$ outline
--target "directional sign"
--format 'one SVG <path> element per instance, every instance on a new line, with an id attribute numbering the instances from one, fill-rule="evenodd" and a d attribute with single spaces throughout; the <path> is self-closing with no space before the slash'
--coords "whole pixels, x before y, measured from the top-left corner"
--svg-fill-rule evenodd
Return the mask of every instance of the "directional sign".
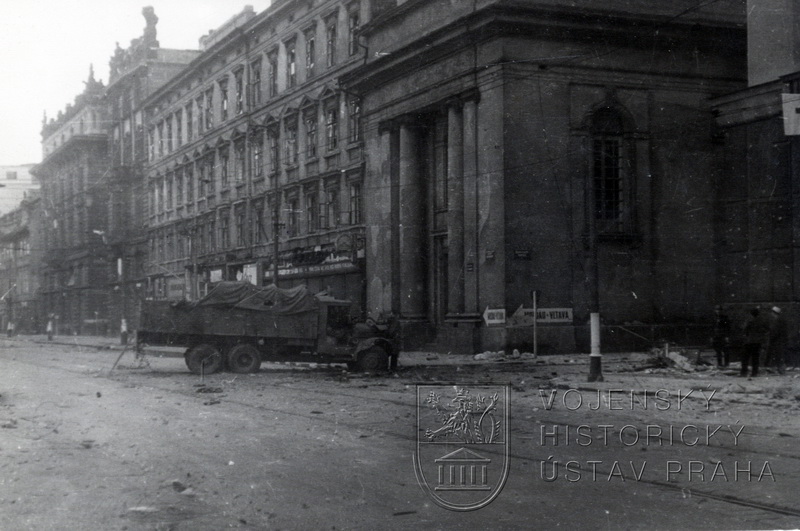
<path id="1" fill-rule="evenodd" d="M 573 312 L 572 308 L 538 308 L 536 311 L 536 319 L 537 323 L 573 323 Z M 508 326 L 532 326 L 534 321 L 534 310 L 531 308 L 525 308 L 521 305 L 509 319 Z"/>
<path id="2" fill-rule="evenodd" d="M 483 318 L 487 326 L 497 325 L 501 325 L 505 324 L 506 320 L 506 313 L 505 309 L 491 309 L 487 306 L 483 314 Z"/>

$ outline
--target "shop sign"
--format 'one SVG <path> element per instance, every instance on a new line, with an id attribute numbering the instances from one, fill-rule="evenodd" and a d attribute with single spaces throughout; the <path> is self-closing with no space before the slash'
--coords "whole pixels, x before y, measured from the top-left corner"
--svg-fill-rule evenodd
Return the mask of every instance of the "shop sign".
<path id="1" fill-rule="evenodd" d="M 166 279 L 166 295 L 167 299 L 174 300 L 182 300 L 185 296 L 185 284 L 184 279 L 170 277 Z"/>

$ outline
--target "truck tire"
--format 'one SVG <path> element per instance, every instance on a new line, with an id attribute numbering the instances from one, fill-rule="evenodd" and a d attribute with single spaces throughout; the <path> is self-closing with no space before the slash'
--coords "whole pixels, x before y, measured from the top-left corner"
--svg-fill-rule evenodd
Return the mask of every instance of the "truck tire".
<path id="1" fill-rule="evenodd" d="M 373 346 L 359 353 L 358 358 L 358 369 L 365 372 L 384 372 L 388 370 L 388 362 L 389 356 L 385 350 L 377 346 Z"/>
<path id="2" fill-rule="evenodd" d="M 261 355 L 258 349 L 252 345 L 244 343 L 234 345 L 227 354 L 227 366 L 230 371 L 241 374 L 248 373 L 253 373 L 259 370 L 261 363 Z"/>
<path id="3" fill-rule="evenodd" d="M 189 349 L 185 355 L 185 362 L 190 371 L 195 374 L 210 374 L 218 372 L 221 368 L 223 363 L 223 359 L 219 350 L 214 346 L 210 344 L 199 344 Z"/>

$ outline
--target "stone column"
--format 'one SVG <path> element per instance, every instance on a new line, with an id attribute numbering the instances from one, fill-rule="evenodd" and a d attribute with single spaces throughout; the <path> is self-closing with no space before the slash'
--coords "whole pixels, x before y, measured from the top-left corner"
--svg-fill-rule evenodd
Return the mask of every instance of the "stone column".
<path id="1" fill-rule="evenodd" d="M 399 311 L 393 304 L 392 295 L 393 287 L 392 278 L 393 256 L 395 256 L 396 236 L 394 232 L 396 224 L 392 224 L 393 198 L 391 150 L 393 131 L 388 125 L 380 125 L 378 135 L 367 137 L 365 149 L 374 155 L 367 160 L 366 173 L 363 186 L 366 255 L 365 266 L 366 270 L 367 312 L 369 316 L 376 316 L 384 312 Z M 342 174 L 342 204 L 349 204 L 349 189 L 346 174 Z"/>
<path id="2" fill-rule="evenodd" d="M 406 121 L 400 124 L 399 138 L 399 260 L 392 265 L 399 268 L 400 278 L 400 305 L 401 317 L 405 319 L 423 319 L 425 315 L 426 288 L 423 261 L 425 254 L 424 221 L 424 206 L 422 185 L 420 177 L 418 154 L 418 132 L 412 123 Z"/>
<path id="3" fill-rule="evenodd" d="M 452 315 L 464 313 L 464 269 L 465 265 L 464 256 L 464 139 L 462 110 L 460 101 L 449 102 L 448 109 L 447 165 L 448 209 L 448 314 Z"/>
<path id="4" fill-rule="evenodd" d="M 478 267 L 479 261 L 478 250 L 477 171 L 477 98 L 472 98 L 464 102 L 463 113 L 463 130 L 464 134 L 463 153 L 463 167 L 464 185 L 463 189 L 464 203 L 464 311 L 468 314 L 479 314 L 481 310 L 478 306 Z"/>

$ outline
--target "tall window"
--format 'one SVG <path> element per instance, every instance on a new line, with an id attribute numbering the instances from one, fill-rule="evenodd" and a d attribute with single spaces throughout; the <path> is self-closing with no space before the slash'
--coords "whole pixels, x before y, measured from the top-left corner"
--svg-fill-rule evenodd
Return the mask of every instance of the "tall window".
<path id="1" fill-rule="evenodd" d="M 192 142 L 194 133 L 193 114 L 193 103 L 190 103 L 185 106 L 186 126 L 186 138 L 187 142 Z"/>
<path id="2" fill-rule="evenodd" d="M 306 156 L 309 158 L 313 158 L 317 156 L 317 119 L 316 112 L 309 112 L 306 116 L 305 122 L 306 128 Z"/>
<path id="3" fill-rule="evenodd" d="M 334 228 L 338 225 L 340 212 L 339 199 L 339 192 L 338 188 L 333 187 L 326 190 L 326 198 L 327 202 L 324 209 L 325 219 L 321 221 L 325 228 Z"/>
<path id="4" fill-rule="evenodd" d="M 338 106 L 334 103 L 334 104 L 326 108 L 325 115 L 325 141 L 327 150 L 330 151 L 335 150 L 338 146 Z"/>
<path id="5" fill-rule="evenodd" d="M 294 87 L 296 84 L 296 42 L 293 40 L 286 43 L 286 55 L 287 83 L 288 87 Z"/>
<path id="6" fill-rule="evenodd" d="M 289 119 L 285 124 L 285 163 L 288 165 L 296 164 L 298 159 L 297 126 L 297 120 L 296 119 Z"/>
<path id="7" fill-rule="evenodd" d="M 270 220 L 269 225 L 265 231 L 265 239 L 268 240 L 272 237 L 275 237 L 278 229 L 275 225 L 280 223 L 280 212 L 276 211 L 276 205 L 274 196 L 271 196 L 267 199 L 265 219 Z"/>
<path id="8" fill-rule="evenodd" d="M 255 178 L 259 178 L 263 176 L 263 135 L 260 131 L 252 137 L 250 149 L 251 157 L 251 173 Z"/>
<path id="9" fill-rule="evenodd" d="M 361 183 L 354 182 L 350 183 L 349 192 L 350 224 L 360 224 L 362 221 L 362 196 Z"/>
<path id="10" fill-rule="evenodd" d="M 287 201 L 287 231 L 289 236 L 293 237 L 298 235 L 298 228 L 297 217 L 299 213 L 298 206 L 298 202 L 297 198 L 289 198 Z"/>
<path id="11" fill-rule="evenodd" d="M 279 134 L 278 127 L 276 126 L 269 129 L 267 133 L 269 154 L 269 163 L 270 173 L 275 173 L 279 171 L 280 153 Z"/>
<path id="12" fill-rule="evenodd" d="M 264 214 L 263 207 L 264 209 L 263 201 L 257 201 L 253 203 L 253 232 L 252 241 L 257 244 L 264 242 Z"/>
<path id="13" fill-rule="evenodd" d="M 198 168 L 199 172 L 198 179 L 198 200 L 204 197 L 206 193 L 206 187 L 211 179 L 211 168 L 208 162 L 208 157 L 204 157 L 199 160 Z"/>
<path id="14" fill-rule="evenodd" d="M 194 173 L 192 164 L 191 163 L 185 167 L 186 196 L 186 200 L 187 204 L 191 205 L 194 200 Z"/>
<path id="15" fill-rule="evenodd" d="M 268 93 L 269 97 L 273 97 L 277 95 L 278 91 L 278 55 L 276 51 L 272 51 L 267 57 L 268 65 Z"/>
<path id="16" fill-rule="evenodd" d="M 226 209 L 220 212 L 219 225 L 219 240 L 218 240 L 220 249 L 224 250 L 229 248 L 230 243 L 229 226 L 229 213 Z"/>
<path id="17" fill-rule="evenodd" d="M 204 95 L 200 95 L 195 100 L 197 123 L 197 132 L 198 138 L 204 130 Z"/>
<path id="18" fill-rule="evenodd" d="M 244 139 L 239 139 L 234 144 L 234 178 L 238 183 L 244 180 L 245 173 L 246 153 L 246 148 Z"/>
<path id="19" fill-rule="evenodd" d="M 170 173 L 165 181 L 166 191 L 166 198 L 167 196 L 166 205 L 166 209 L 170 210 L 174 207 L 173 184 L 174 178 L 174 174 Z"/>
<path id="20" fill-rule="evenodd" d="M 244 72 L 243 68 L 240 68 L 234 72 L 235 96 L 235 111 L 236 115 L 241 115 L 244 111 Z"/>
<path id="21" fill-rule="evenodd" d="M 176 170 L 175 175 L 175 181 L 176 193 L 175 191 L 176 199 L 176 206 L 182 206 L 184 201 L 183 195 L 184 185 L 184 169 L 181 167 Z"/>
<path id="22" fill-rule="evenodd" d="M 165 132 L 164 123 L 162 120 L 158 125 L 158 156 L 161 157 L 164 155 L 165 137 Z"/>
<path id="23" fill-rule="evenodd" d="M 310 29 L 305 33 L 306 45 L 306 78 L 310 78 L 314 76 L 315 60 L 316 51 L 315 46 L 315 29 Z"/>
<path id="24" fill-rule="evenodd" d="M 152 162 L 155 158 L 156 150 L 155 127 L 151 127 L 148 131 L 148 160 Z"/>
<path id="25" fill-rule="evenodd" d="M 262 100 L 261 90 L 262 80 L 261 74 L 262 64 L 261 57 L 255 61 L 251 63 L 250 68 L 251 98 L 251 103 L 253 106 L 257 106 L 261 104 Z"/>
<path id="26" fill-rule="evenodd" d="M 361 102 L 359 98 L 351 98 L 349 103 L 348 124 L 350 142 L 356 142 L 361 141 L 362 134 L 361 129 Z"/>
<path id="27" fill-rule="evenodd" d="M 318 208 L 317 193 L 314 191 L 306 194 L 305 206 L 306 210 L 307 232 L 314 232 L 319 228 L 318 223 Z"/>
<path id="28" fill-rule="evenodd" d="M 207 89 L 205 93 L 205 118 L 204 120 L 205 130 L 209 130 L 213 127 L 214 123 L 214 97 L 213 99 L 214 90 L 212 86 L 211 88 Z"/>
<path id="29" fill-rule="evenodd" d="M 218 81 L 220 93 L 221 120 L 222 121 L 227 120 L 228 116 L 228 103 L 229 99 L 228 94 L 228 79 L 222 79 Z"/>
<path id="30" fill-rule="evenodd" d="M 207 238 L 206 247 L 207 251 L 212 251 L 216 249 L 216 224 L 212 214 L 206 226 L 207 228 Z"/>
<path id="31" fill-rule="evenodd" d="M 360 15 L 358 2 L 349 8 L 348 17 L 348 43 L 349 53 L 351 56 L 356 54 L 358 50 L 357 31 L 360 25 Z"/>
<path id="32" fill-rule="evenodd" d="M 166 118 L 166 145 L 167 153 L 173 152 L 173 116 L 171 115 Z"/>
<path id="33" fill-rule="evenodd" d="M 179 147 L 183 144 L 183 111 L 180 109 L 178 109 L 175 114 L 176 138 L 176 146 Z"/>
<path id="34" fill-rule="evenodd" d="M 236 206 L 235 216 L 236 246 L 239 247 L 244 247 L 246 244 L 246 217 L 244 204 Z"/>
<path id="35" fill-rule="evenodd" d="M 326 19 L 326 64 L 328 68 L 336 64 L 336 57 L 337 25 L 337 21 L 335 15 Z"/>
<path id="36" fill-rule="evenodd" d="M 220 180 L 222 188 L 227 187 L 229 182 L 229 147 L 226 145 L 219 149 L 218 155 Z"/>
<path id="37" fill-rule="evenodd" d="M 151 217 L 157 214 L 157 206 L 156 185 L 154 182 L 151 182 L 149 186 L 149 213 Z"/>
<path id="38" fill-rule="evenodd" d="M 598 233 L 629 231 L 631 219 L 630 190 L 625 178 L 626 170 L 629 166 L 624 159 L 623 124 L 622 118 L 616 110 L 609 108 L 604 108 L 595 112 L 592 118 L 592 177 L 594 208 L 594 215 L 598 222 Z"/>
<path id="39" fill-rule="evenodd" d="M 197 235 L 196 240 L 197 241 L 193 240 L 193 247 L 192 251 L 193 255 L 198 255 L 206 252 L 206 238 L 205 225 L 201 222 L 196 229 L 196 233 Z"/>

